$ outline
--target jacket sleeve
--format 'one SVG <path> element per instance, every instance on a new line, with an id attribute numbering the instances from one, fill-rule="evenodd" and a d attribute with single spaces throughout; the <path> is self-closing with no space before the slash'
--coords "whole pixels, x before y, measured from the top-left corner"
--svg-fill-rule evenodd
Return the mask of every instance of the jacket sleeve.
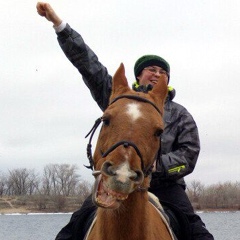
<path id="1" fill-rule="evenodd" d="M 183 108 L 177 119 L 175 119 L 175 123 L 173 126 L 169 126 L 167 130 L 171 131 L 165 135 L 165 144 L 164 142 L 161 144 L 166 146 L 167 150 L 163 151 L 160 166 L 164 169 L 156 169 L 163 172 L 164 178 L 171 180 L 178 180 L 189 174 L 194 170 L 198 157 L 200 150 L 200 144 L 197 126 L 192 116 L 187 110 Z"/>
<path id="2" fill-rule="evenodd" d="M 107 69 L 99 62 L 98 58 L 95 53 L 91 50 L 80 35 L 67 24 L 63 31 L 57 33 L 58 37 L 58 41 L 60 46 L 67 57 L 70 61 L 78 70 L 82 76 L 84 82 L 89 89 L 94 99 L 102 110 L 105 110 L 108 105 L 109 98 L 111 93 L 112 77 L 108 73 Z"/>

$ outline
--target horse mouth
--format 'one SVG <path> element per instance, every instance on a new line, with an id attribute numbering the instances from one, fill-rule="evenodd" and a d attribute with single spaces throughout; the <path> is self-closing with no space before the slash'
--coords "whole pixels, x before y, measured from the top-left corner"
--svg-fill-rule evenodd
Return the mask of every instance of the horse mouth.
<path id="1" fill-rule="evenodd" d="M 108 184 L 104 181 L 101 174 L 98 176 L 97 177 L 94 185 L 93 194 L 93 202 L 98 206 L 103 208 L 114 209 L 118 208 L 120 206 L 121 202 L 127 199 L 128 198 L 128 194 L 125 194 L 117 192 L 109 188 Z"/>

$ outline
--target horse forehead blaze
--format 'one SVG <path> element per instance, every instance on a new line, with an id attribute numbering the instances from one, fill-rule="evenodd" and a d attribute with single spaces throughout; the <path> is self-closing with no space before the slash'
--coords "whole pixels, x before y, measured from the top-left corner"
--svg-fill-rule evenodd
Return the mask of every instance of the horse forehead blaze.
<path id="1" fill-rule="evenodd" d="M 138 103 L 129 103 L 127 106 L 127 110 L 126 112 L 130 118 L 134 121 L 135 121 L 141 117 L 143 116 L 143 115 L 140 109 L 140 104 Z"/>

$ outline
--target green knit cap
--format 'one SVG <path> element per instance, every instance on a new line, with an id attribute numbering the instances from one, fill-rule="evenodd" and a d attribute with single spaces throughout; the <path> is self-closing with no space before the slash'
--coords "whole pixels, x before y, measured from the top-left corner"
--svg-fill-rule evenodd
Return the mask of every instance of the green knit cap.
<path id="1" fill-rule="evenodd" d="M 168 78 L 170 78 L 170 66 L 168 62 L 164 59 L 156 55 L 145 55 L 141 57 L 136 61 L 134 68 L 134 73 L 136 78 L 137 80 L 137 78 L 145 67 L 152 66 L 158 66 L 160 67 L 168 73 Z"/>

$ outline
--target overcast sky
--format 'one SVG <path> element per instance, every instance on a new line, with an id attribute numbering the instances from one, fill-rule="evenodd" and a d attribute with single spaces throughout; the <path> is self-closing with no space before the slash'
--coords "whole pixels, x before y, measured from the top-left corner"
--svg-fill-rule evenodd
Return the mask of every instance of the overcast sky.
<path id="1" fill-rule="evenodd" d="M 127 77 L 130 84 L 134 81 L 133 66 L 137 58 L 144 54 L 156 54 L 165 58 L 171 64 L 171 74 L 170 85 L 174 87 L 177 93 L 174 100 L 186 107 L 193 116 L 198 125 L 201 143 L 201 152 L 194 172 L 185 178 L 187 181 L 198 180 L 207 185 L 227 181 L 240 181 L 240 66 L 240 0 L 151 0 L 90 0 L 86 1 L 74 0 L 53 0 L 48 1 L 60 16 L 82 35 L 86 42 L 95 52 L 101 61 L 113 75 L 121 62 L 125 64 Z M 1 58 L 0 79 L 0 171 L 5 172 L 17 168 L 32 168 L 41 173 L 45 165 L 51 163 L 61 163 L 78 164 L 82 179 L 92 181 L 91 171 L 84 168 L 82 164 L 88 164 L 86 153 L 87 140 L 84 138 L 101 112 L 92 98 L 79 73 L 66 58 L 59 46 L 51 23 L 38 15 L 36 11 L 36 1 L 30 0 L 1 1 L 0 20 L 1 26 L 0 49 Z"/>

